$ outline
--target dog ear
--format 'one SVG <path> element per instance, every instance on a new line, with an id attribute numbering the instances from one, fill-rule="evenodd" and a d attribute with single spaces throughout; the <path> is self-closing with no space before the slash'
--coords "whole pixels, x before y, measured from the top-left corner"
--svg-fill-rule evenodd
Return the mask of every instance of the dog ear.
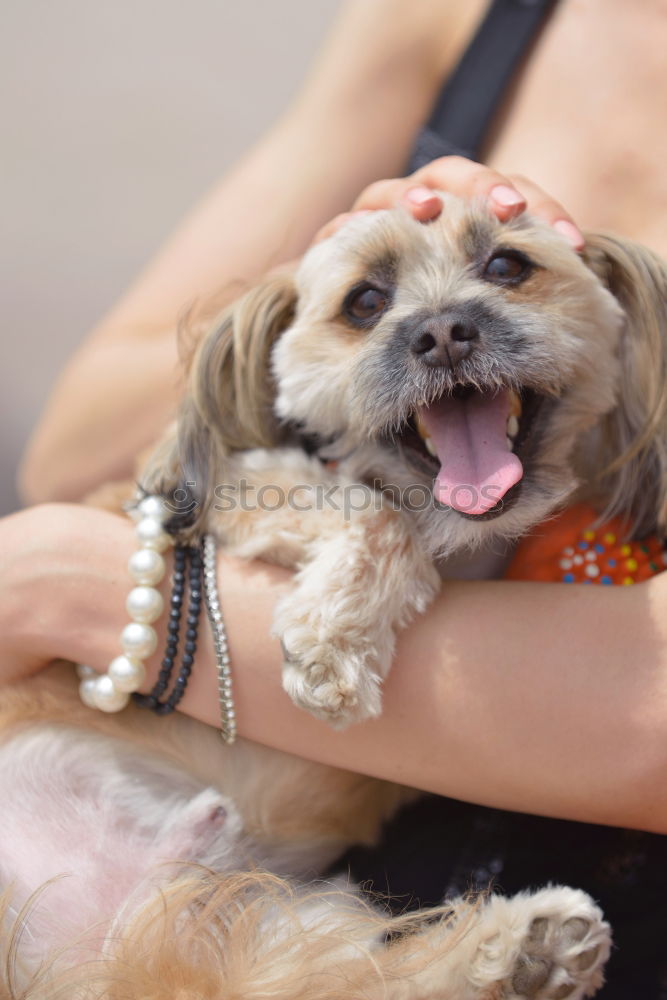
<path id="1" fill-rule="evenodd" d="M 280 334 L 288 327 L 293 318 L 296 304 L 296 293 L 291 273 L 284 272 L 269 277 L 238 300 L 226 311 L 210 333 L 202 341 L 193 358 L 189 389 L 193 404 L 203 423 L 211 429 L 223 453 L 257 447 L 273 447 L 280 438 L 280 430 L 273 411 L 274 389 L 270 366 L 271 351 Z"/>
<path id="2" fill-rule="evenodd" d="M 630 516 L 632 533 L 640 537 L 656 529 L 663 534 L 667 528 L 667 265 L 653 252 L 636 244 L 606 235 L 588 235 L 584 259 L 621 305 L 625 315 L 625 324 L 619 348 L 621 369 L 617 406 L 603 420 L 601 437 L 594 460 L 605 506 L 603 518 L 623 514 Z"/>
<path id="3" fill-rule="evenodd" d="M 270 368 L 271 349 L 279 336 L 290 324 L 295 311 L 296 293 L 291 273 L 281 272 L 266 279 L 230 306 L 200 343 L 193 355 L 187 391 L 175 426 L 156 450 L 141 484 L 147 491 L 161 494 L 175 515 L 168 527 L 192 538 L 200 536 L 212 502 L 215 488 L 230 456 L 236 451 L 259 447 L 273 447 L 281 441 L 281 428 L 273 412 L 274 388 Z"/>

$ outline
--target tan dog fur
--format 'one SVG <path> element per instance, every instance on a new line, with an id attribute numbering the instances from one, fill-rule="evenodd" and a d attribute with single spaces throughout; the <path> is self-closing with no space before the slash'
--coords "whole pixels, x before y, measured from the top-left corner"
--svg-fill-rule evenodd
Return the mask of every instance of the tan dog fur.
<path id="1" fill-rule="evenodd" d="M 606 237 L 590 237 L 584 264 L 548 228 L 524 219 L 504 227 L 479 211 L 449 200 L 441 222 L 424 228 L 396 212 L 358 221 L 308 255 L 296 276 L 273 277 L 232 307 L 204 339 L 195 357 L 177 440 L 171 434 L 156 452 L 144 483 L 169 495 L 189 481 L 197 482 L 196 504 L 185 533 L 214 530 L 231 549 L 298 569 L 294 594 L 277 613 L 276 627 L 288 650 L 286 685 L 298 702 L 339 723 L 380 711 L 379 681 L 390 665 L 394 631 L 425 607 L 438 585 L 435 563 L 516 538 L 556 507 L 580 495 L 596 500 L 602 511 L 628 510 L 640 531 L 664 528 L 667 467 L 665 436 L 665 269 L 650 253 Z M 374 840 L 381 821 L 412 793 L 243 743 L 224 749 L 216 733 L 180 715 L 160 720 L 131 708 L 116 718 L 93 713 L 79 703 L 70 667 L 61 666 L 4 694 L 0 715 L 0 783 L 11 786 L 18 808 L 7 811 L 0 869 L 7 934 L 4 990 L 11 998 L 241 998 L 245 1000 L 379 997 L 404 1000 L 585 997 L 596 992 L 609 949 L 609 931 L 594 903 L 576 890 L 553 888 L 507 900 L 497 897 L 391 921 L 343 884 L 306 884 L 349 842 Z M 370 331 L 351 330 L 340 314 L 346 290 L 386 258 L 388 248 L 397 259 L 392 306 L 404 319 L 415 308 L 439 309 L 447 298 L 475 296 L 521 326 L 530 348 L 522 358 L 488 356 L 472 379 L 530 387 L 553 401 L 521 500 L 496 519 L 478 523 L 444 510 L 436 521 L 397 509 L 382 492 L 378 510 L 324 513 L 215 511 L 213 487 L 246 476 L 256 485 L 300 486 L 302 499 L 323 482 L 337 490 L 376 477 L 399 487 L 416 474 L 391 447 L 390 427 L 399 428 L 423 393 L 452 385 L 448 372 L 383 399 L 378 362 L 392 338 L 391 311 Z M 498 289 L 482 282 L 477 261 L 483 242 L 500 241 L 534 257 L 539 265 L 525 286 Z M 77 884 L 77 869 L 109 874 L 89 843 L 97 809 L 107 828 L 112 884 L 94 922 L 81 918 L 95 886 Z M 298 421 L 310 432 L 334 439 L 342 460 L 335 472 L 301 453 L 293 430 Z M 57 850 L 61 825 L 72 856 L 65 870 Z M 25 829 L 29 849 L 5 832 Z M 52 883 L 44 884 L 45 858 L 52 861 Z"/>

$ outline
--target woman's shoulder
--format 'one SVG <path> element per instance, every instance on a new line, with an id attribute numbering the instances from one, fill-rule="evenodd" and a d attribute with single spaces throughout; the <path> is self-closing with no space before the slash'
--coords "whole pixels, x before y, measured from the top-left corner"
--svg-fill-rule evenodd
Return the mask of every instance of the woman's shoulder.
<path id="1" fill-rule="evenodd" d="M 488 0 L 420 0 L 412 4 L 402 0 L 348 0 L 341 9 L 324 51 L 324 61 L 335 65 L 340 76 L 341 63 L 332 55 L 345 52 L 346 77 L 351 64 L 363 67 L 370 73 L 405 67 L 412 73 L 439 84 L 456 64 L 475 32 L 488 7 Z"/>

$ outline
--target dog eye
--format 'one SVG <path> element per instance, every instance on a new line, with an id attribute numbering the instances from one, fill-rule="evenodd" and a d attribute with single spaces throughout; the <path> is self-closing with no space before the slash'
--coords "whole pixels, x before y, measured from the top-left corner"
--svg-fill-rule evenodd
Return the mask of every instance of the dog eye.
<path id="1" fill-rule="evenodd" d="M 486 265 L 482 277 L 490 281 L 500 284 L 518 284 L 529 276 L 533 269 L 531 261 L 524 255 L 516 251 L 500 251 L 492 256 Z"/>
<path id="2" fill-rule="evenodd" d="M 362 323 L 380 316 L 386 310 L 389 300 L 389 296 L 385 291 L 370 285 L 366 284 L 352 289 L 344 302 L 343 311 L 353 322 Z"/>

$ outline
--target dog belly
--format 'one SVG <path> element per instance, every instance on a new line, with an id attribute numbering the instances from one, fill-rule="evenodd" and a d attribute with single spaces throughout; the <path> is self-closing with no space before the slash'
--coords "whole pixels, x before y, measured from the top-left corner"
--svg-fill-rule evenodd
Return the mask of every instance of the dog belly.
<path id="1" fill-rule="evenodd" d="M 42 726 L 24 731 L 0 748 L 0 794 L 5 804 L 0 822 L 0 890 L 11 892 L 10 919 L 17 916 L 23 906 L 31 900 L 22 941 L 23 959 L 42 958 L 46 952 L 80 939 L 79 953 L 99 950 L 116 914 L 130 901 L 139 905 L 149 892 L 174 873 L 174 861 L 199 862 L 223 870 L 238 863 L 241 824 L 232 803 L 212 789 L 206 789 L 178 769 L 146 755 L 133 753 L 131 746 L 103 736 L 61 726 Z"/>

